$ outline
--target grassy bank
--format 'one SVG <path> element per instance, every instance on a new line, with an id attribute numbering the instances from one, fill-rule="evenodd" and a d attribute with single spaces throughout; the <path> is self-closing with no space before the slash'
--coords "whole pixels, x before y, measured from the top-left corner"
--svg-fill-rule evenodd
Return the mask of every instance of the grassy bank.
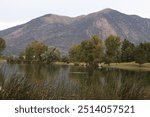
<path id="1" fill-rule="evenodd" d="M 111 68 L 122 69 L 126 70 L 139 71 L 150 71 L 150 63 L 146 63 L 140 66 L 138 66 L 140 65 L 134 62 L 126 62 L 122 63 L 111 63 L 110 65 L 104 64 L 99 65 L 105 68 Z M 84 66 L 85 68 L 85 63 L 79 63 L 81 62 L 75 63 L 67 63 L 69 64 L 62 62 L 56 62 L 53 64 L 60 65 L 74 65 L 78 64 L 78 66 Z"/>
<path id="2" fill-rule="evenodd" d="M 122 69 L 126 70 L 139 71 L 150 71 L 150 63 L 146 63 L 141 65 L 141 67 L 138 63 L 132 62 L 125 62 L 123 63 L 111 63 L 110 65 L 106 64 L 99 64 L 100 68 L 99 66 L 100 69 L 102 65 L 103 68 L 111 68 Z M 80 62 L 73 63 L 73 62 L 68 63 L 64 62 L 54 62 L 53 64 L 57 65 L 61 65 L 76 66 L 81 66 L 86 67 L 86 63 Z M 2 59 L 0 59 L 0 63 L 6 62 L 6 60 Z M 25 64 L 25 63 L 26 62 L 22 63 Z M 35 63 L 37 62 L 32 62 Z"/>
<path id="3" fill-rule="evenodd" d="M 138 66 L 140 65 L 134 62 L 128 62 L 124 63 L 111 63 L 110 65 L 106 65 L 106 64 L 102 66 L 105 68 L 110 68 L 123 69 L 128 70 L 141 71 L 150 71 L 150 63 L 146 63 L 141 66 Z"/>

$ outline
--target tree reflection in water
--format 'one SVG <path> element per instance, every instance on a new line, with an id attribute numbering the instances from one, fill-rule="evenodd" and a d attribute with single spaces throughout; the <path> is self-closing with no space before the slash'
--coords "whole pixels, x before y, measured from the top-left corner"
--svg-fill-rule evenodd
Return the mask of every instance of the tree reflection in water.
<path id="1" fill-rule="evenodd" d="M 0 99 L 87 99 L 85 100 L 92 99 L 130 99 L 150 99 L 150 72 L 141 72 L 129 71 L 114 69 L 87 69 L 82 67 L 74 66 L 49 65 L 32 64 L 26 65 L 28 64 L 20 65 L 6 65 L 0 70 L 0 83 L 1 87 L 0 92 Z"/>

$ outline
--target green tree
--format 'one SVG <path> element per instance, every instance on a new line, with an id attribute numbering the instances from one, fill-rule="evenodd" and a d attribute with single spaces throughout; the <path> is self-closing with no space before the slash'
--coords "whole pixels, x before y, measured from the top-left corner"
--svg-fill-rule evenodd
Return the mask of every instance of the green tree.
<path id="1" fill-rule="evenodd" d="M 124 62 L 129 62 L 134 61 L 134 56 L 135 48 L 134 44 L 125 39 L 122 44 L 121 51 L 121 61 Z"/>
<path id="2" fill-rule="evenodd" d="M 34 41 L 26 47 L 25 52 L 25 56 L 27 60 L 35 60 L 40 61 L 41 59 L 41 54 L 45 52 L 47 49 L 48 48 L 47 45 L 46 45 L 42 42 L 38 41 Z"/>
<path id="3" fill-rule="evenodd" d="M 134 53 L 135 57 L 135 62 L 139 64 L 140 68 L 142 65 L 143 64 L 147 61 L 147 56 L 145 51 L 144 48 L 143 44 L 142 43 L 138 45 L 135 50 L 135 55 Z"/>
<path id="4" fill-rule="evenodd" d="M 0 38 L 0 54 L 1 56 L 1 52 L 5 49 L 6 46 L 5 41 L 3 38 Z"/>
<path id="5" fill-rule="evenodd" d="M 94 65 L 94 66 L 98 64 L 100 62 L 102 62 L 103 54 L 103 43 L 101 39 L 97 36 L 93 36 L 90 40 L 84 41 L 81 43 L 81 49 L 82 53 L 81 58 L 82 56 L 81 60 L 83 60 L 90 65 Z"/>
<path id="6" fill-rule="evenodd" d="M 71 62 L 81 62 L 81 57 L 82 59 L 81 54 L 81 45 L 80 44 L 78 45 L 74 45 L 74 46 L 70 48 L 69 53 L 69 58 Z"/>
<path id="7" fill-rule="evenodd" d="M 150 62 L 150 42 L 146 42 L 141 45 L 144 50 L 144 52 L 146 55 L 146 62 Z"/>
<path id="8" fill-rule="evenodd" d="M 105 52 L 105 62 L 109 64 L 112 62 L 119 62 L 120 56 L 120 47 L 121 43 L 120 38 L 116 36 L 110 35 L 105 41 L 105 49 L 106 47 Z"/>
<path id="9" fill-rule="evenodd" d="M 69 63 L 69 59 L 68 55 L 63 55 L 61 58 L 61 62 Z"/>
<path id="10" fill-rule="evenodd" d="M 75 46 L 70 49 L 69 54 L 71 60 L 74 61 L 86 62 L 87 64 L 91 66 L 95 66 L 100 62 L 102 61 L 103 55 L 103 43 L 101 39 L 97 36 L 93 36 L 90 40 L 86 40 L 82 42 L 81 43 L 81 44 Z"/>
<path id="11" fill-rule="evenodd" d="M 57 61 L 61 60 L 60 59 L 60 52 L 57 48 L 50 46 L 49 46 L 47 50 L 42 54 L 41 53 L 41 58 L 44 63 L 51 63 Z"/>

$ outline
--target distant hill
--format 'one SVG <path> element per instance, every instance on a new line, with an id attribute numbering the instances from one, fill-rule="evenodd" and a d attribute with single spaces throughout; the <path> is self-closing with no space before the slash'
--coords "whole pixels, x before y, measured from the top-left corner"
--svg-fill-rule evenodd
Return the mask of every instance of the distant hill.
<path id="1" fill-rule="evenodd" d="M 1 31 L 0 32 L 0 37 L 3 37 L 6 41 L 7 46 L 5 52 L 3 53 L 8 54 L 17 54 L 22 51 L 24 50 L 25 46 L 34 40 L 39 40 L 43 41 L 48 44 L 60 48 L 65 54 L 71 46 L 89 38 L 93 35 L 99 35 L 102 39 L 106 39 L 110 34 L 119 36 L 123 39 L 127 39 L 131 41 L 131 42 L 138 43 L 146 41 L 150 41 L 150 19 L 142 18 L 138 16 L 134 15 L 127 15 L 111 9 L 105 9 L 103 10 L 98 12 L 83 16 L 73 17 L 75 18 L 65 16 L 61 16 L 50 14 L 34 19 L 24 24 L 14 27 Z"/>

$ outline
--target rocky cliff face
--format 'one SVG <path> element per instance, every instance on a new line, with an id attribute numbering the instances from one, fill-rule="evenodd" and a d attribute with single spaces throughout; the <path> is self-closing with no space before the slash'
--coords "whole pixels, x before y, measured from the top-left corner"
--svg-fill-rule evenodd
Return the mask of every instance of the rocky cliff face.
<path id="1" fill-rule="evenodd" d="M 73 18 L 64 16 L 60 16 L 51 14 L 45 15 L 41 17 L 34 19 L 29 22 L 25 24 L 14 27 L 1 31 L 0 32 L 0 37 L 3 37 L 6 41 L 7 46 L 5 52 L 7 54 L 17 54 L 22 51 L 23 51 L 26 45 L 34 40 L 38 40 L 43 41 L 48 44 L 60 48 L 63 52 L 67 52 L 70 47 L 74 44 L 76 44 L 84 40 L 88 39 L 93 35 L 99 35 L 102 39 L 106 39 L 109 35 L 115 35 L 119 36 L 123 39 L 127 39 L 131 41 L 131 42 L 138 43 L 146 41 L 150 41 L 150 19 L 142 18 L 138 16 L 132 15 L 126 15 L 117 11 L 110 9 L 106 9 L 101 11 L 84 16 L 81 16 Z"/>

